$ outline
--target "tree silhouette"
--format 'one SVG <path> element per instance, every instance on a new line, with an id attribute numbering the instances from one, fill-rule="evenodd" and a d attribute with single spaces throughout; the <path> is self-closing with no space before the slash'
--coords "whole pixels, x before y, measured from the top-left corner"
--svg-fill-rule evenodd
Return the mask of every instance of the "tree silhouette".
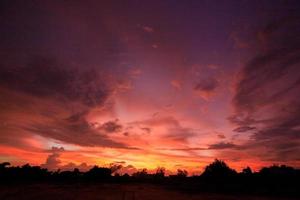
<path id="1" fill-rule="evenodd" d="M 8 166 L 10 166 L 10 163 L 8 162 L 2 162 L 4 163 L 0 163 L 0 170 L 1 170 L 7 167 Z"/>
<path id="2" fill-rule="evenodd" d="M 87 172 L 86 171 L 85 176 L 90 180 L 106 180 L 110 178 L 112 173 L 111 169 L 109 168 L 107 168 L 95 166 Z"/>
<path id="3" fill-rule="evenodd" d="M 300 178 L 300 170 L 284 165 L 279 166 L 275 165 L 263 168 L 258 172 L 252 172 L 251 168 L 247 167 L 239 173 L 229 167 L 224 161 L 216 159 L 213 163 L 209 164 L 205 169 L 202 175 L 189 177 L 186 170 L 178 169 L 176 175 L 170 175 L 169 177 L 165 175 L 165 168 L 161 167 L 157 168 L 156 173 L 152 174 L 148 174 L 147 169 L 143 169 L 131 175 L 125 174 L 121 176 L 116 173 L 112 176 L 113 169 L 117 169 L 119 167 L 111 166 L 108 168 L 95 166 L 87 172 L 81 172 L 76 168 L 71 171 L 63 171 L 59 170 L 51 172 L 38 166 L 32 166 L 28 164 L 21 166 L 10 166 L 9 162 L 0 163 L 0 184 L 5 184 L 12 185 L 22 183 L 42 182 L 51 183 L 84 183 L 88 182 L 123 183 L 125 184 L 135 182 L 137 183 L 166 184 L 176 189 L 181 190 L 205 191 L 217 193 L 228 192 L 232 193 L 284 195 L 289 196 L 295 196 L 300 197 L 300 192 L 298 186 L 298 182 Z"/>
<path id="4" fill-rule="evenodd" d="M 140 179 L 144 179 L 148 177 L 148 173 L 146 168 L 145 168 L 140 171 L 133 173 L 132 176 L 137 178 Z"/>
<path id="5" fill-rule="evenodd" d="M 252 171 L 250 167 L 248 166 L 242 170 L 242 174 L 249 175 L 253 174 L 252 173 Z"/>
<path id="6" fill-rule="evenodd" d="M 187 177 L 188 173 L 186 170 L 178 169 L 177 170 L 177 175 L 175 176 L 182 178 L 183 178 Z"/>
<path id="7" fill-rule="evenodd" d="M 229 167 L 224 161 L 216 159 L 215 161 L 207 166 L 206 166 L 205 170 L 202 175 L 204 177 L 225 177 L 232 176 L 237 174 L 237 172 Z"/>
<path id="8" fill-rule="evenodd" d="M 157 178 L 164 178 L 165 176 L 165 168 L 161 167 L 158 167 L 156 171 L 155 176 Z"/>

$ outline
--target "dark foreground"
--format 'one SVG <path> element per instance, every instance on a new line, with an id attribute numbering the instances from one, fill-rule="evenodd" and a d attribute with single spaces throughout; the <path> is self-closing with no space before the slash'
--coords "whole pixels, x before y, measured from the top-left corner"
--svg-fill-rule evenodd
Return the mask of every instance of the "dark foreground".
<path id="1" fill-rule="evenodd" d="M 277 196 L 270 197 L 250 195 L 231 195 L 207 193 L 189 193 L 177 191 L 161 186 L 149 184 L 83 184 L 85 185 L 77 184 L 49 184 L 43 183 L 41 184 L 28 184 L 8 185 L 0 187 L 0 200 L 53 200 L 51 199 L 58 200 L 62 199 L 67 200 L 72 199 L 79 200 L 83 199 L 84 200 L 241 200 L 239 199 L 248 200 L 278 200 L 297 199 L 293 198 L 275 197 Z"/>
<path id="2" fill-rule="evenodd" d="M 128 200 L 167 199 L 173 200 L 196 199 L 203 200 L 210 199 L 214 200 L 223 199 L 231 199 L 235 200 L 240 199 L 258 200 L 275 199 L 300 199 L 299 181 L 300 179 L 300 170 L 285 166 L 276 166 L 266 167 L 257 172 L 253 172 L 249 167 L 239 173 L 231 169 L 225 162 L 216 160 L 206 167 L 204 172 L 199 176 L 187 176 L 187 171 L 179 169 L 176 175 L 166 176 L 164 169 L 158 168 L 156 173 L 152 174 L 147 173 L 146 169 L 136 172 L 131 175 L 125 174 L 121 175 L 117 173 L 120 166 L 112 166 L 109 168 L 95 166 L 88 171 L 82 172 L 77 169 L 70 171 L 49 171 L 38 166 L 25 165 L 20 167 L 10 166 L 8 162 L 0 164 L 0 200 L 7 199 L 39 199 L 43 200 L 48 199 L 93 199 L 106 200 L 113 199 Z"/>

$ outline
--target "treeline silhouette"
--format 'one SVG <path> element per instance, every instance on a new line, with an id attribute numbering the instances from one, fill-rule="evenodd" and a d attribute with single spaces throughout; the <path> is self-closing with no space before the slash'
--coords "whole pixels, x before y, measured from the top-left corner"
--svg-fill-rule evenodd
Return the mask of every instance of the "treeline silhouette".
<path id="1" fill-rule="evenodd" d="M 120 167 L 112 166 L 108 168 L 95 166 L 85 173 L 76 168 L 72 171 L 49 171 L 39 166 L 31 166 L 28 164 L 21 166 L 10 166 L 10 163 L 6 162 L 0 164 L 0 184 L 5 184 L 10 185 L 27 183 L 57 183 L 61 184 L 70 183 L 80 184 L 97 183 L 145 183 L 160 184 L 168 188 L 190 192 L 202 192 L 225 193 L 244 194 L 263 195 L 300 196 L 300 170 L 295 168 L 283 165 L 280 166 L 276 165 L 262 168 L 259 172 L 252 172 L 250 167 L 245 168 L 239 173 L 227 165 L 223 160 L 216 160 L 207 166 L 202 174 L 197 176 L 188 176 L 187 170 L 178 169 L 177 174 L 166 176 L 164 168 L 158 168 L 155 174 L 149 174 L 146 169 L 141 170 L 130 175 L 126 174 L 121 175 L 117 173 Z"/>

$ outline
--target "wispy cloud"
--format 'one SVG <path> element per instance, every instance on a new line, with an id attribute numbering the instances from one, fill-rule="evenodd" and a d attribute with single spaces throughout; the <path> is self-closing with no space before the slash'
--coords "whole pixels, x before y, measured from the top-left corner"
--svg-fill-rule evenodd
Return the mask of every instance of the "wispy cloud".
<path id="1" fill-rule="evenodd" d="M 238 82 L 233 102 L 237 112 L 229 119 L 239 127 L 233 130 L 242 133 L 251 131 L 250 139 L 247 143 L 248 148 L 257 149 L 264 147 L 268 149 L 259 155 L 263 159 L 271 159 L 284 161 L 296 159 L 300 152 L 298 146 L 300 146 L 299 128 L 300 126 L 299 120 L 300 114 L 300 104 L 298 103 L 300 87 L 300 73 L 299 69 L 300 59 L 299 55 L 300 51 L 299 28 L 299 17 L 294 16 L 278 20 L 271 23 L 264 29 L 258 32 L 264 36 L 259 41 L 263 48 L 258 54 L 249 61 L 242 71 L 242 79 Z"/>

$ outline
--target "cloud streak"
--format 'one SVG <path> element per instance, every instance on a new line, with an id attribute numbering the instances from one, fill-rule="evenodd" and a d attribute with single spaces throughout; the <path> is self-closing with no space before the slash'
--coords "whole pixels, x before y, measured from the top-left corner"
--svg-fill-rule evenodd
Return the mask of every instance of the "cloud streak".
<path id="1" fill-rule="evenodd" d="M 233 130 L 242 133 L 252 131 L 250 138 L 246 145 L 250 148 L 258 149 L 263 146 L 269 149 L 261 154 L 261 159 L 266 159 L 286 161 L 291 161 L 296 159 L 300 152 L 298 146 L 300 146 L 299 128 L 300 104 L 298 103 L 300 87 L 300 67 L 300 41 L 298 36 L 300 32 L 299 27 L 299 15 L 286 18 L 270 23 L 266 28 L 259 32 L 260 36 L 260 43 L 263 47 L 261 52 L 249 61 L 242 71 L 242 77 L 237 86 L 236 93 L 233 100 L 233 103 L 236 109 L 236 113 L 230 118 L 231 122 L 239 126 Z"/>

